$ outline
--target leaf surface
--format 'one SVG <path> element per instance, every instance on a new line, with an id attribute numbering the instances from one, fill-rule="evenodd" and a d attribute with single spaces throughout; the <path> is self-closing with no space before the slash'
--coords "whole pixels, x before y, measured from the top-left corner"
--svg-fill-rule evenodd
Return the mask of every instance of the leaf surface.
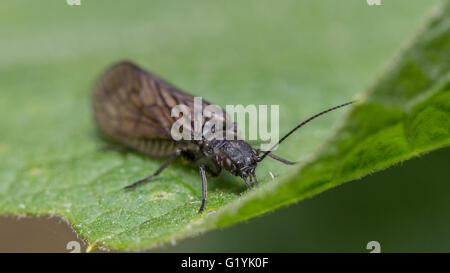
<path id="1" fill-rule="evenodd" d="M 419 33 L 396 58 L 368 92 L 361 92 L 385 57 L 402 42 L 398 34 L 413 30 L 410 21 L 398 25 L 395 33 L 386 35 L 381 24 L 369 34 L 366 28 L 375 23 L 388 25 L 400 19 L 380 23 L 373 12 L 354 3 L 345 9 L 330 1 L 327 5 L 309 4 L 317 16 L 312 16 L 296 1 L 287 1 L 285 7 L 267 2 L 265 8 L 252 2 L 240 3 L 237 12 L 231 4 L 203 2 L 202 14 L 189 5 L 173 7 L 169 4 L 154 2 L 145 13 L 141 2 L 134 5 L 112 4 L 109 13 L 98 13 L 106 2 L 85 3 L 79 8 L 44 2 L 60 11 L 48 17 L 33 11 L 15 25 L 15 33 L 5 33 L 24 3 L 9 3 L 9 15 L 1 16 L 4 23 L 0 29 L 8 39 L 1 45 L 0 70 L 2 75 L 0 109 L 0 213 L 21 215 L 52 214 L 67 218 L 79 234 L 91 243 L 117 249 L 138 250 L 232 224 L 314 195 L 423 153 L 449 145 L 450 129 L 450 38 L 450 7 L 448 0 L 442 3 Z M 100 151 L 104 142 L 97 136 L 90 107 L 90 85 L 100 71 L 118 58 L 128 58 L 157 73 L 175 84 L 218 104 L 279 104 L 281 135 L 305 118 L 328 107 L 348 101 L 357 93 L 360 102 L 353 108 L 330 114 L 304 127 L 277 150 L 278 155 L 302 162 L 298 167 L 286 167 L 267 159 L 256 170 L 262 186 L 248 192 L 241 180 L 228 174 L 209 180 L 208 189 L 207 214 L 198 215 L 201 185 L 198 171 L 181 159 L 154 180 L 128 193 L 123 187 L 149 174 L 164 161 L 129 152 Z M 413 3 L 410 8 L 420 16 L 423 5 Z M 348 14 L 356 14 L 362 24 L 355 24 Z M 67 21 L 62 20 L 62 14 L 69 14 Z M 61 19 L 61 25 L 52 24 Z"/>

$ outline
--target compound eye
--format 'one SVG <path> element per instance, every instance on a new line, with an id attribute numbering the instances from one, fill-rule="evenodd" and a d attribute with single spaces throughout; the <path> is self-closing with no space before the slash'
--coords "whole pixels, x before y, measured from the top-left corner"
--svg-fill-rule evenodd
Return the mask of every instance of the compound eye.
<path id="1" fill-rule="evenodd" d="M 226 168 L 224 169 L 231 170 L 232 166 L 232 162 L 229 158 L 225 157 L 227 158 L 222 158 L 222 165 Z"/>
<path id="2" fill-rule="evenodd" d="M 213 154 L 214 150 L 212 149 L 212 145 L 211 145 L 207 142 L 206 141 L 203 147 L 203 150 L 208 154 L 210 155 Z"/>

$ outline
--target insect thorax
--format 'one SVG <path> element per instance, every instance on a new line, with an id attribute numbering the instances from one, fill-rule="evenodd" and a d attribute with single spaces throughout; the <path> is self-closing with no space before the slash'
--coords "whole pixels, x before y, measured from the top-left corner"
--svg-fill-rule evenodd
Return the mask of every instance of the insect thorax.
<path id="1" fill-rule="evenodd" d="M 258 158 L 258 152 L 247 143 L 242 140 L 212 140 L 210 141 L 203 141 L 200 146 L 203 154 L 210 159 L 220 166 L 231 172 L 233 175 L 242 176 L 248 170 L 254 171 L 254 169 L 256 166 Z"/>

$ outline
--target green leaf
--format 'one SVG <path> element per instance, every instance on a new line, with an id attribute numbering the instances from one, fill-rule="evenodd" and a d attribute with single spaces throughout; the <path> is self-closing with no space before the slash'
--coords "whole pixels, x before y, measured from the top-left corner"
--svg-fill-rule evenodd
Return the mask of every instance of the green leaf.
<path id="1" fill-rule="evenodd" d="M 402 4 L 383 5 L 390 9 L 362 6 L 360 1 L 344 5 L 333 1 L 307 4 L 288 0 L 283 6 L 269 0 L 264 6 L 251 1 L 224 3 L 204 1 L 200 13 L 194 5 L 180 3 L 175 7 L 165 2 L 111 3 L 106 1 L 84 2 L 77 8 L 53 1 L 40 1 L 24 11 L 22 2 L 8 2 L 8 14 L 1 14 L 0 30 L 7 39 L 1 44 L 0 157 L 0 213 L 22 215 L 51 214 L 66 217 L 77 232 L 91 243 L 117 249 L 139 250 L 235 223 L 302 199 L 429 151 L 449 145 L 450 141 L 450 3 L 442 2 L 422 30 L 392 62 L 390 66 L 354 108 L 332 113 L 304 127 L 277 150 L 278 155 L 303 162 L 297 167 L 287 167 L 266 159 L 256 170 L 262 186 L 248 192 L 242 181 L 228 174 L 208 181 L 207 214 L 197 215 L 201 188 L 198 171 L 180 159 L 154 180 L 128 193 L 123 187 L 151 173 L 164 161 L 134 154 L 100 150 L 104 143 L 97 135 L 91 116 L 90 85 L 103 68 L 121 58 L 128 58 L 157 73 L 187 90 L 220 104 L 280 104 L 280 133 L 286 132 L 305 118 L 323 109 L 349 100 L 371 80 L 380 63 L 414 27 L 410 18 L 420 17 L 425 3 L 404 1 L 416 16 L 404 13 Z M 59 11 L 49 15 L 39 13 L 44 8 Z M 20 13 L 20 23 L 12 24 Z M 380 12 L 385 20 L 379 21 Z"/>

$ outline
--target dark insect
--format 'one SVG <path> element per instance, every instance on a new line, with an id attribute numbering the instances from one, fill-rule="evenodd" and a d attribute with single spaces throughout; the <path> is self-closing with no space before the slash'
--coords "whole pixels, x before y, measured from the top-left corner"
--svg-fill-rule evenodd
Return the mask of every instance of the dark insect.
<path id="1" fill-rule="evenodd" d="M 206 173 L 214 177 L 218 176 L 222 168 L 243 179 L 249 189 L 252 181 L 257 186 L 255 171 L 258 163 L 268 156 L 285 164 L 291 165 L 296 163 L 279 157 L 270 152 L 295 131 L 313 119 L 326 113 L 352 103 L 350 102 L 328 109 L 313 116 L 301 123 L 280 139 L 276 145 L 267 151 L 261 151 L 252 147 L 246 142 L 242 140 L 219 140 L 215 139 L 189 140 L 175 141 L 171 136 L 171 127 L 176 119 L 170 115 L 172 107 L 182 104 L 193 110 L 195 97 L 179 89 L 157 76 L 129 62 L 121 62 L 111 67 L 101 76 L 96 84 L 93 101 L 95 120 L 100 131 L 107 137 L 141 153 L 153 157 L 169 157 L 166 161 L 152 174 L 126 187 L 128 189 L 132 189 L 138 185 L 152 179 L 160 173 L 178 156 L 182 156 L 198 164 L 202 182 L 202 200 L 199 213 L 203 212 L 205 205 L 207 192 Z M 203 101 L 204 106 L 209 105 L 208 102 Z"/>

